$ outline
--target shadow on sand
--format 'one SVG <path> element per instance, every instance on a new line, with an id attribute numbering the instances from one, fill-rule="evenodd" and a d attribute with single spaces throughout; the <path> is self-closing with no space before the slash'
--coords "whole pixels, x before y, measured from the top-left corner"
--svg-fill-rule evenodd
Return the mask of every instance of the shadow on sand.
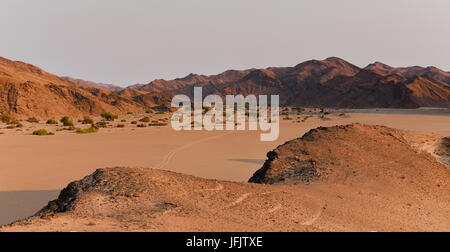
<path id="1" fill-rule="evenodd" d="M 36 213 L 45 206 L 48 202 L 57 198 L 61 190 L 53 190 L 51 191 L 10 191 L 0 192 L 0 225 L 4 225 L 9 224 L 17 220 L 25 218 L 35 214 Z"/>

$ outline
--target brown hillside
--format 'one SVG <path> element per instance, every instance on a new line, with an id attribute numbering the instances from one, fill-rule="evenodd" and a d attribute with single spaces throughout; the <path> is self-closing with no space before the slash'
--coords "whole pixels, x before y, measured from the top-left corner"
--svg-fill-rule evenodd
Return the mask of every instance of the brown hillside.
<path id="1" fill-rule="evenodd" d="M 136 93 L 131 96 L 125 96 L 119 91 L 111 91 L 95 88 L 86 88 L 62 78 L 46 72 L 39 68 L 25 63 L 13 61 L 4 58 L 0 58 L 0 114 L 8 113 L 18 119 L 33 117 L 43 120 L 51 118 L 55 118 L 66 115 L 73 117 L 78 118 L 91 114 L 99 114 L 106 111 L 121 114 L 129 111 L 136 112 L 140 112 L 149 107 L 169 106 L 172 95 L 165 93 L 157 93 L 149 94 L 145 92 Z"/>
<path id="2" fill-rule="evenodd" d="M 61 77 L 69 81 L 77 84 L 84 87 L 92 88 L 96 88 L 108 90 L 113 91 L 119 91 L 125 88 L 123 88 L 116 85 L 111 84 L 97 83 L 80 79 L 70 78 L 72 77 L 64 76 L 66 77 Z"/>

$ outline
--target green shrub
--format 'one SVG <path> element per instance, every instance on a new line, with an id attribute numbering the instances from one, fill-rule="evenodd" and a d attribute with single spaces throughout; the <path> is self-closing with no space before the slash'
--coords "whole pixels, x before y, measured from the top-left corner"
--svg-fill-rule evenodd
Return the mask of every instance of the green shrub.
<path id="1" fill-rule="evenodd" d="M 150 118 L 149 117 L 145 117 L 139 120 L 141 122 L 150 122 Z"/>
<path id="2" fill-rule="evenodd" d="M 151 109 L 147 109 L 145 112 L 145 113 L 150 114 L 154 113 L 153 112 Z"/>
<path id="3" fill-rule="evenodd" d="M 82 129 L 76 129 L 76 133 L 79 134 L 85 134 L 96 133 L 100 130 L 96 127 L 90 127 L 92 128 Z"/>
<path id="4" fill-rule="evenodd" d="M 118 115 L 115 115 L 109 112 L 105 112 L 101 114 L 101 118 L 102 116 L 105 120 L 110 121 L 115 121 L 113 120 L 118 119 Z"/>
<path id="5" fill-rule="evenodd" d="M 133 115 L 133 112 L 127 112 L 127 115 Z"/>
<path id="6" fill-rule="evenodd" d="M 60 122 L 63 123 L 63 126 L 74 126 L 74 124 L 70 119 L 68 116 L 63 116 L 65 117 L 61 118 Z"/>
<path id="7" fill-rule="evenodd" d="M 94 124 L 93 118 L 92 120 L 90 117 L 85 116 L 83 120 L 82 119 L 82 124 Z"/>
<path id="8" fill-rule="evenodd" d="M 9 123 L 12 119 L 12 117 L 8 114 L 3 114 L 1 117 L 1 121 L 4 123 Z"/>
<path id="9" fill-rule="evenodd" d="M 39 120 L 37 118 L 33 117 L 30 118 L 29 119 L 28 117 L 27 122 L 32 123 L 39 123 Z"/>
<path id="10" fill-rule="evenodd" d="M 41 130 L 37 130 L 33 132 L 33 135 L 41 136 L 54 135 L 54 133 L 50 132 L 48 132 L 48 131 L 44 129 L 39 129 Z"/>
<path id="11" fill-rule="evenodd" d="M 166 113 L 162 111 L 159 111 L 155 114 L 162 115 L 160 114 L 164 114 Z"/>
<path id="12" fill-rule="evenodd" d="M 46 124 L 50 124 L 48 125 L 52 124 L 54 125 L 57 124 L 59 123 L 55 120 L 51 119 L 50 119 L 48 120 L 47 120 Z"/>

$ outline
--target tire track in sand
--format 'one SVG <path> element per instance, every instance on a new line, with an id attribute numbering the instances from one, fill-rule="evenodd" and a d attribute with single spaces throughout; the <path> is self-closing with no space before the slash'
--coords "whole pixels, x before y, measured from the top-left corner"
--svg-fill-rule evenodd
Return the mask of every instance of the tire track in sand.
<path id="1" fill-rule="evenodd" d="M 232 133 L 233 132 L 230 132 L 223 134 L 205 138 L 186 144 L 174 150 L 169 152 L 164 158 L 162 162 L 157 166 L 154 168 L 162 170 L 166 168 L 169 163 L 174 159 L 177 153 L 183 150 L 191 147 L 197 144 L 211 140 L 218 138 L 223 137 Z"/>

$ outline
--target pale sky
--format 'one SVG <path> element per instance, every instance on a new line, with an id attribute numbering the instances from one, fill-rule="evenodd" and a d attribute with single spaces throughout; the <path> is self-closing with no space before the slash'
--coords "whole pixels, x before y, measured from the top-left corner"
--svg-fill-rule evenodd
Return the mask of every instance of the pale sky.
<path id="1" fill-rule="evenodd" d="M 137 83 L 147 83 L 156 78 L 172 79 L 185 76 L 190 73 L 215 74 L 231 69 L 262 68 L 272 66 L 293 66 L 308 59 L 324 59 L 331 56 L 340 57 L 362 67 L 377 60 L 393 66 L 432 65 L 450 72 L 450 0 L 316 0 L 312 1 L 284 0 L 99 0 L 0 0 L 0 56 L 31 63 L 60 76 L 67 75 L 88 80 L 125 86 Z"/>

